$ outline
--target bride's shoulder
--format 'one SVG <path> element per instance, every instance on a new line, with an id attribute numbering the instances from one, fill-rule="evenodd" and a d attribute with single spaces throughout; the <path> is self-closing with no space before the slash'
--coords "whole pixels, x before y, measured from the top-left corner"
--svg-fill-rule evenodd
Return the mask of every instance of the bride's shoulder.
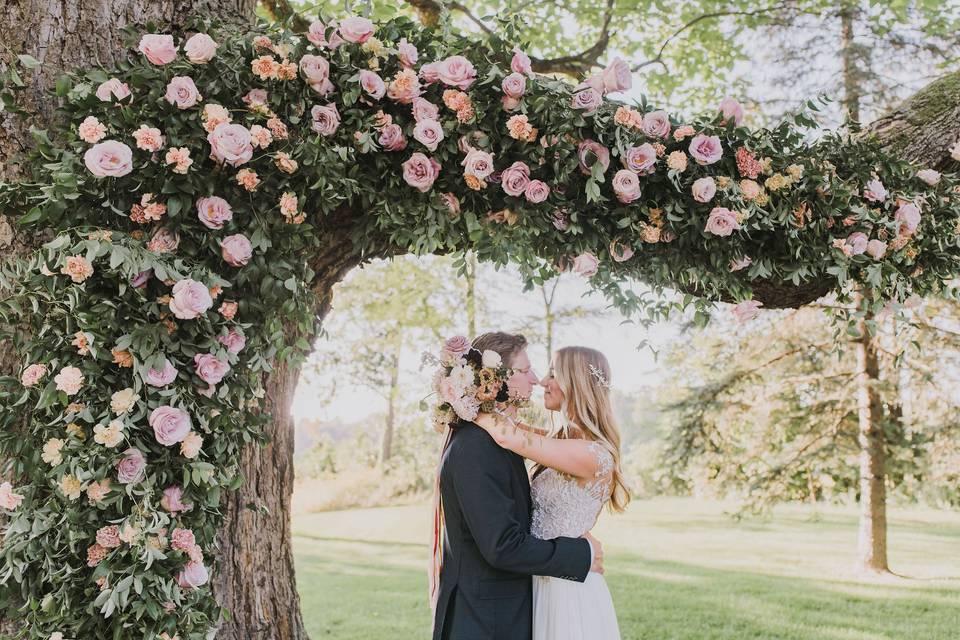
<path id="1" fill-rule="evenodd" d="M 587 445 L 587 450 L 596 458 L 596 468 L 594 476 L 597 479 L 607 478 L 612 474 L 614 462 L 614 458 L 611 452 L 599 441 L 590 441 Z"/>

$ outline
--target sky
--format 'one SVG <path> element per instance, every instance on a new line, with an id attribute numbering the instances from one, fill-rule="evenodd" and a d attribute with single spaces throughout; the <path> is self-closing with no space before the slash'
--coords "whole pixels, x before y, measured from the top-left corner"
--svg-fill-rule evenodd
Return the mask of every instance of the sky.
<path id="1" fill-rule="evenodd" d="M 590 290 L 585 280 L 574 274 L 564 274 L 557 290 L 555 308 L 578 308 L 594 310 L 596 315 L 555 327 L 554 348 L 575 345 L 592 347 L 604 353 L 610 362 L 613 388 L 625 392 L 634 391 L 654 381 L 663 369 L 649 348 L 637 348 L 646 337 L 655 345 L 664 346 L 678 334 L 676 326 L 668 324 L 655 325 L 649 332 L 642 326 L 623 323 L 623 318 L 617 310 L 605 309 L 605 303 L 600 296 L 582 297 Z M 493 330 L 519 331 L 543 306 L 541 294 L 537 291 L 523 292 L 522 279 L 513 271 L 494 271 L 492 267 L 480 266 L 477 288 L 487 290 L 488 308 L 478 313 L 478 333 Z M 331 402 L 320 401 L 328 388 L 323 377 L 304 374 L 294 396 L 293 413 L 297 421 L 312 419 L 353 422 L 385 410 L 386 403 L 378 394 L 364 387 L 338 384 L 335 396 Z M 420 354 L 427 349 L 439 350 L 440 345 L 412 344 L 403 355 L 402 364 L 404 389 L 415 394 L 415 401 L 430 393 L 430 369 L 420 369 Z M 536 373 L 544 375 L 548 368 L 549 359 L 543 341 L 533 341 L 528 351 Z M 466 317 L 452 318 L 452 324 L 459 327 L 459 333 L 465 333 Z M 327 324 L 335 325 L 336 297 Z M 350 287 L 349 276 L 340 287 Z M 433 260 L 429 257 L 420 260 Z"/>

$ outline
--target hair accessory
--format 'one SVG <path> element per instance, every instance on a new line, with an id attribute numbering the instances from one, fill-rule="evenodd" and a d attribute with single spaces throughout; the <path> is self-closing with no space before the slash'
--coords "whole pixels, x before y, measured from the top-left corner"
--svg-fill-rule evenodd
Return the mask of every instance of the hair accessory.
<path id="1" fill-rule="evenodd" d="M 606 389 L 610 389 L 611 385 L 610 384 L 605 377 L 602 371 L 594 365 L 590 364 L 589 367 L 590 374 L 595 377 L 598 383 L 601 386 Z"/>

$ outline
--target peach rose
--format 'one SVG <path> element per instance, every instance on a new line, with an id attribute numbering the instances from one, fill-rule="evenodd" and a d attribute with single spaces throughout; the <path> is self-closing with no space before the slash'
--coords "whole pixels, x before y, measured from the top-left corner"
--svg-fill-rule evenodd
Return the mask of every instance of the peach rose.
<path id="1" fill-rule="evenodd" d="M 106 136 L 106 127 L 96 118 L 92 116 L 87 116 L 78 127 L 78 135 L 83 141 L 92 144 L 98 142 Z"/>
<path id="2" fill-rule="evenodd" d="M 597 273 L 598 269 L 599 261 L 597 257 L 591 253 L 583 253 L 575 258 L 573 262 L 573 271 L 585 277 L 591 277 Z"/>
<path id="3" fill-rule="evenodd" d="M 713 199 L 716 192 L 716 183 L 712 177 L 704 177 L 695 181 L 692 186 L 692 195 L 697 202 L 706 203 Z"/>
<path id="4" fill-rule="evenodd" d="M 66 263 L 61 269 L 62 274 L 70 276 L 71 280 L 76 283 L 81 283 L 93 275 L 94 271 L 91 263 L 84 256 L 71 256 L 67 258 Z"/>
<path id="5" fill-rule="evenodd" d="M 138 148 L 146 151 L 155 152 L 160 150 L 164 145 L 164 139 L 159 129 L 151 127 L 143 123 L 133 134 Z"/>
<path id="6" fill-rule="evenodd" d="M 46 365 L 37 363 L 27 366 L 21 377 L 21 382 L 24 387 L 32 387 L 39 383 L 47 373 L 47 369 Z"/>

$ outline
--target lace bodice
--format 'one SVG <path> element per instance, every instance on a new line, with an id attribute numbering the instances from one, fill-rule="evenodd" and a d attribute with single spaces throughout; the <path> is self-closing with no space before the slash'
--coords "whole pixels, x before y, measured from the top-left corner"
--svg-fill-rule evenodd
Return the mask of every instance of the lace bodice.
<path id="1" fill-rule="evenodd" d="M 577 479 L 563 474 L 553 469 L 547 469 L 535 477 L 530 487 L 533 505 L 531 535 L 541 539 L 551 539 L 562 536 L 569 537 L 580 537 L 592 528 L 603 505 L 610 497 L 611 489 L 610 474 L 613 467 L 613 456 L 597 442 L 591 442 L 587 447 L 597 458 L 597 470 L 593 479 L 583 484 Z"/>

